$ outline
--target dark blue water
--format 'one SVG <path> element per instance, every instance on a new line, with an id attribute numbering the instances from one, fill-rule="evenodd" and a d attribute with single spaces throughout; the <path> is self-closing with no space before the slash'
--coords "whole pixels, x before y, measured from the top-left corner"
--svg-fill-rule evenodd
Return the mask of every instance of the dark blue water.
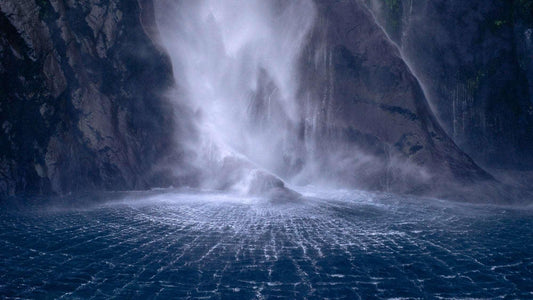
<path id="1" fill-rule="evenodd" d="M 516 209 L 464 205 L 440 201 L 355 192 L 316 193 L 304 191 L 308 197 L 300 203 L 272 204 L 265 200 L 213 194 L 165 191 L 167 192 L 116 196 L 117 200 L 73 208 L 52 204 L 13 208 L 2 206 L 0 218 L 0 298 L 158 298 L 250 299 L 303 298 L 317 299 L 398 298 L 533 298 L 533 213 L 531 209 Z"/>

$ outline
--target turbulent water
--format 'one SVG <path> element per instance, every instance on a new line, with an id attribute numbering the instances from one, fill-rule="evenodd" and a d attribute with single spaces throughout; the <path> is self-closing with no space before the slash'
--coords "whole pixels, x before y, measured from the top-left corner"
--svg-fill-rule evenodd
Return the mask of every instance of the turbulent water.
<path id="1" fill-rule="evenodd" d="M 227 194 L 172 190 L 109 196 L 84 208 L 51 203 L 22 207 L 2 205 L 0 217 L 0 295 L 4 298 L 132 298 L 165 298 L 173 297 L 246 299 L 303 298 L 432 298 L 490 298 L 508 296 L 512 298 L 533 298 L 533 233 L 533 212 L 529 210 L 515 210 L 499 207 L 472 206 L 427 199 L 419 199 L 354 191 L 318 192 L 309 189 L 301 191 L 305 196 L 298 202 L 276 203 L 260 198 L 244 198 Z"/>
<path id="2" fill-rule="evenodd" d="M 212 188 L 242 186 L 246 179 L 248 171 L 228 183 L 227 168 L 234 170 L 245 165 L 249 168 L 261 169 L 287 179 L 288 175 L 301 170 L 305 152 L 298 143 L 298 127 L 303 117 L 297 104 L 299 87 L 298 60 L 307 34 L 313 23 L 316 10 L 311 0 L 280 1 L 242 0 L 218 1 L 214 0 L 186 1 L 157 0 L 155 8 L 162 45 L 166 48 L 173 65 L 178 95 L 170 95 L 177 105 L 187 107 L 194 115 L 194 131 L 183 132 L 177 139 L 192 150 L 185 153 L 189 161 L 203 173 L 203 185 Z"/>

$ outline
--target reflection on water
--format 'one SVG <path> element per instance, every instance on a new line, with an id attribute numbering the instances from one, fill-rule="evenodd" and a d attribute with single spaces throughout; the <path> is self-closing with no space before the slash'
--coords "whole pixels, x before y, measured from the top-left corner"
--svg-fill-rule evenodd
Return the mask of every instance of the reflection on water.
<path id="1" fill-rule="evenodd" d="M 438 297 L 466 297 L 483 298 L 509 295 L 513 298 L 533 298 L 533 232 L 533 214 L 531 210 L 515 210 L 498 207 L 472 206 L 426 199 L 412 199 L 390 195 L 351 191 L 336 191 L 328 192 L 301 190 L 306 198 L 297 203 L 275 204 L 261 198 L 245 198 L 224 194 L 184 191 L 166 191 L 121 195 L 118 200 L 96 204 L 84 209 L 65 209 L 60 205 L 13 210 L 2 206 L 0 215 L 0 295 L 10 297 L 55 297 L 107 298 L 112 296 L 145 298 L 151 296 L 164 299 L 170 297 L 215 298 L 299 298 Z"/>

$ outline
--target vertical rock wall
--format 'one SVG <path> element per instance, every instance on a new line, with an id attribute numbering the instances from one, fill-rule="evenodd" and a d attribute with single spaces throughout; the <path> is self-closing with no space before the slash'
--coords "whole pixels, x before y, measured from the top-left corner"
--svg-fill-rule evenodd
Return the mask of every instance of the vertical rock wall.
<path id="1" fill-rule="evenodd" d="M 459 146 L 481 164 L 493 167 L 533 167 L 533 51 L 531 34 L 533 30 L 533 0 L 504 1 L 498 0 L 453 1 L 445 0 L 425 1 L 403 0 L 365 0 L 366 4 L 372 8 L 379 21 L 401 50 L 403 58 L 409 63 L 425 89 L 427 96 L 444 128 Z"/>
<path id="2" fill-rule="evenodd" d="M 477 181 L 490 180 L 490 176 L 478 167 L 449 137 L 436 120 L 418 81 L 402 57 L 400 52 L 363 1 L 328 1 L 316 0 L 318 16 L 306 50 L 302 57 L 302 98 L 312 120 L 308 121 L 305 130 L 317 136 L 318 149 L 327 154 L 335 153 L 344 148 L 344 155 L 336 156 L 344 163 L 337 163 L 336 171 L 348 171 L 339 178 L 354 181 L 364 187 L 412 193 L 442 190 L 451 183 L 465 184 Z M 349 155 L 355 159 L 350 169 L 350 164 Z"/>
<path id="3" fill-rule="evenodd" d="M 145 33 L 153 29 L 149 1 L 97 0 L 72 1 L 68 0 L 5 0 L 0 3 L 0 195 L 27 193 L 34 194 L 63 193 L 100 189 L 135 189 L 160 184 L 155 166 L 168 152 L 172 143 L 173 119 L 172 110 L 164 98 L 164 92 L 173 83 L 170 63 L 165 55 Z"/>

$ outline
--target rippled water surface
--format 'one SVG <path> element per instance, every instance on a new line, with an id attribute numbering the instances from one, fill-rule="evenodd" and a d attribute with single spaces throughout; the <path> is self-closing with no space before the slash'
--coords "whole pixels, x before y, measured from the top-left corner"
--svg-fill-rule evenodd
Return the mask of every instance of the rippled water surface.
<path id="1" fill-rule="evenodd" d="M 520 299 L 533 298 L 533 214 L 531 209 L 522 210 L 465 205 L 434 200 L 409 198 L 352 191 L 318 192 L 302 191 L 307 196 L 298 203 L 274 204 L 263 199 L 245 198 L 221 194 L 167 191 L 114 195 L 116 199 L 76 208 L 55 204 L 17 208 L 4 204 L 0 212 L 0 296 L 28 298 L 198 298 L 257 299 L 294 298 L 329 299 L 360 298 L 490 298 L 507 296 Z"/>

